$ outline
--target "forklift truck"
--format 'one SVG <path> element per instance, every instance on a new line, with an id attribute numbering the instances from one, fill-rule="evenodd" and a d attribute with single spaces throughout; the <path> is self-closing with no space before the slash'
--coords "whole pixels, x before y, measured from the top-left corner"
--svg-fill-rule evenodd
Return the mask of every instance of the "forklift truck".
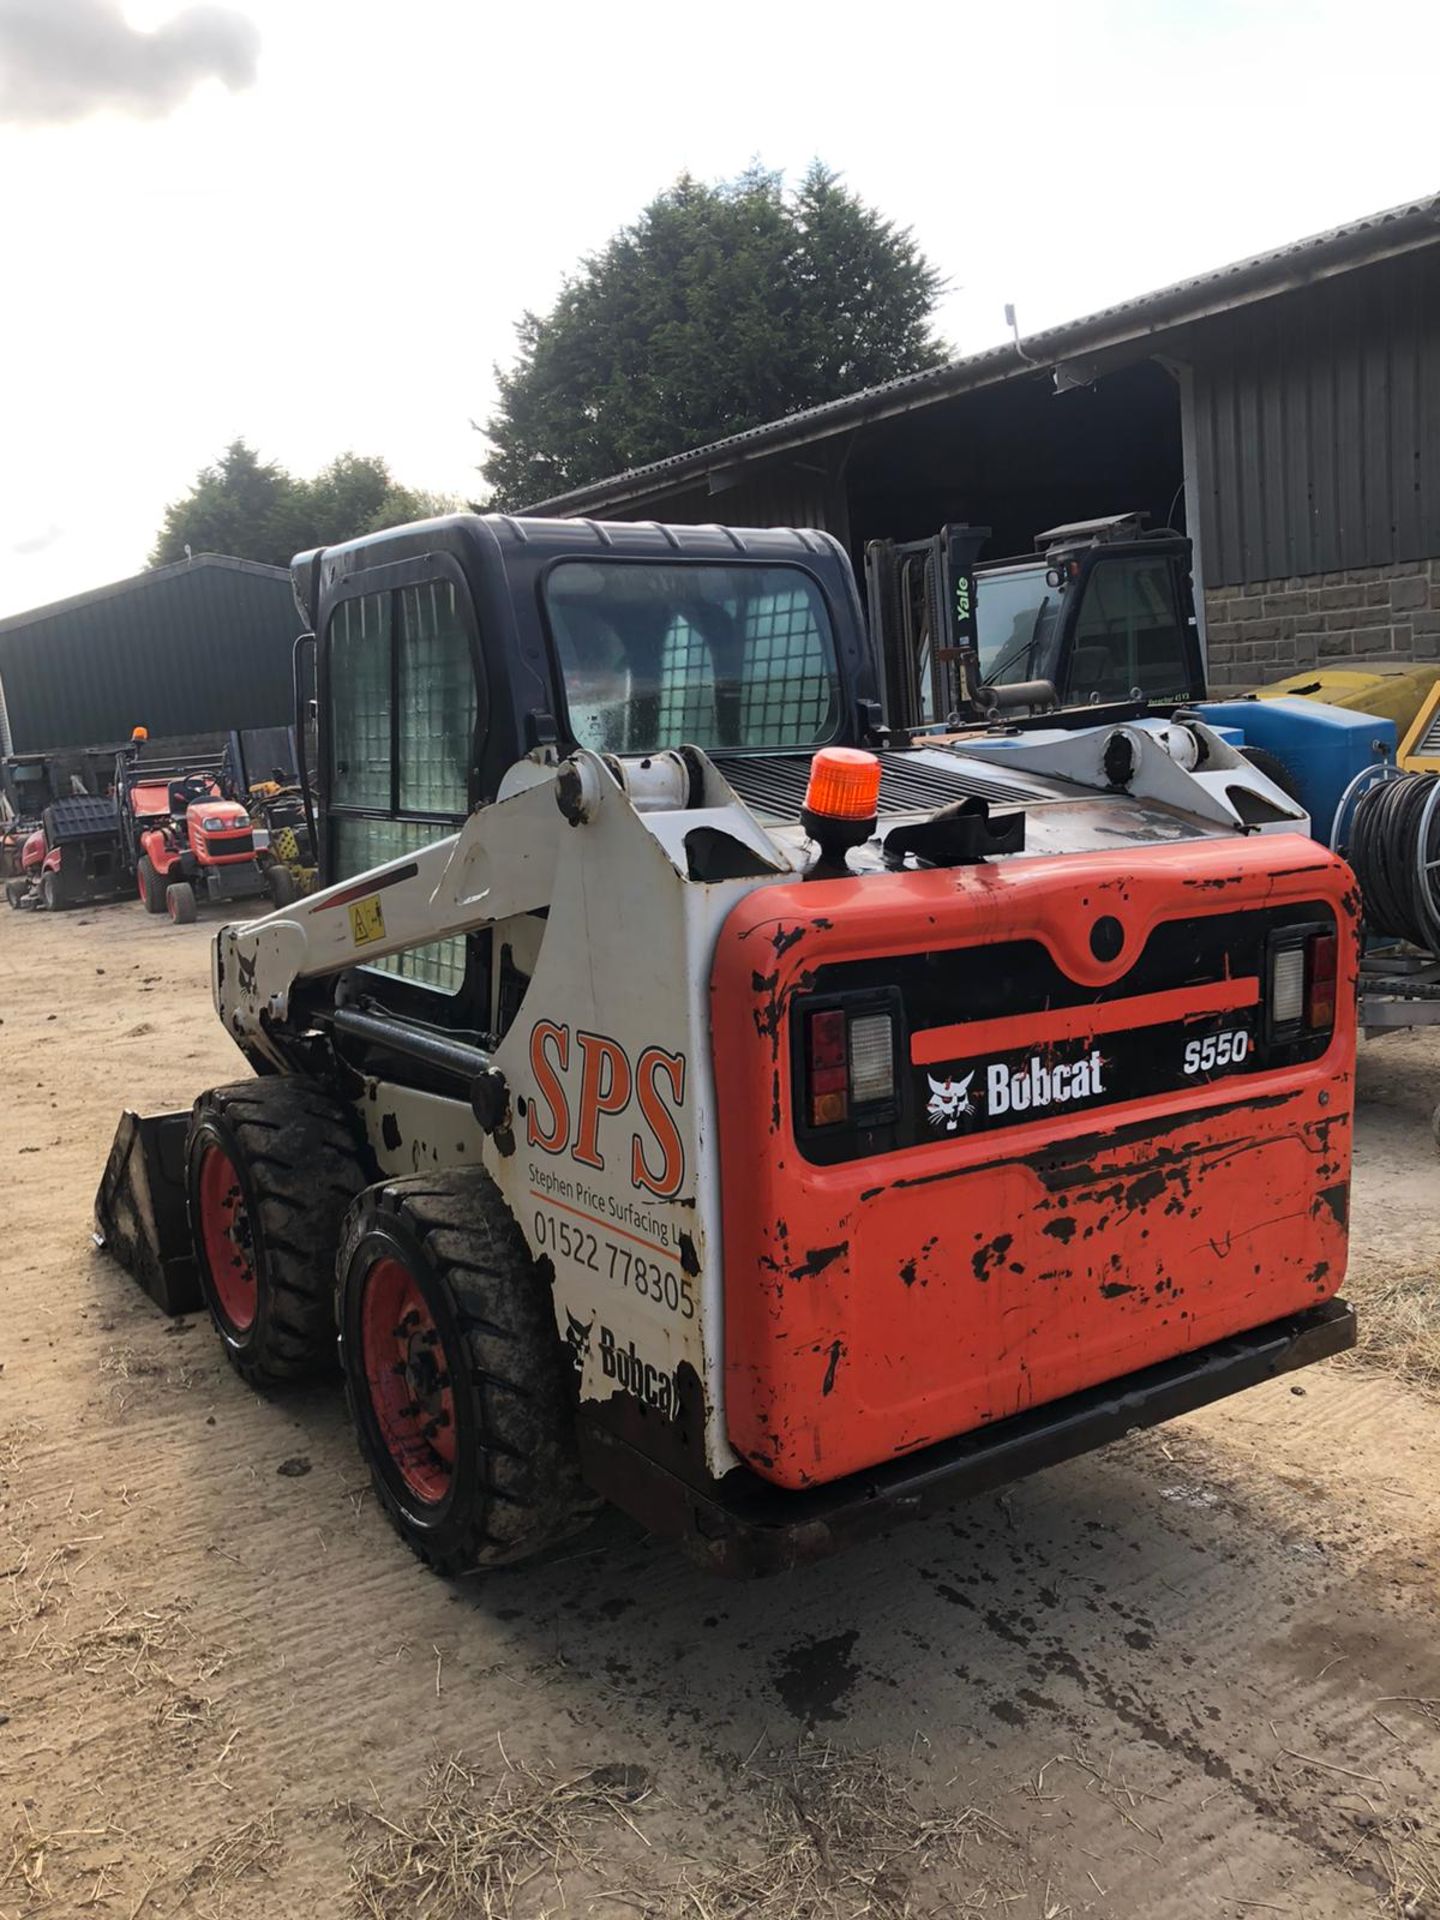
<path id="1" fill-rule="evenodd" d="M 1172 528 L 1146 530 L 1142 514 L 1126 513 L 1059 526 L 1037 535 L 1034 555 L 980 562 L 989 528 L 955 525 L 919 542 L 872 541 L 866 552 L 867 591 L 888 719 L 911 729 L 946 725 L 1000 711 L 1041 710 L 1141 699 L 1160 709 L 1206 698 L 1205 673 L 1192 597 L 1190 541 Z"/>
<path id="2" fill-rule="evenodd" d="M 1204 724 L 1112 704 L 1091 727 L 1036 734 L 1022 766 L 983 740 L 911 743 L 882 722 L 876 666 L 846 554 L 827 534 L 454 515 L 300 556 L 293 579 L 318 651 L 317 893 L 216 935 L 212 994 L 250 1074 L 199 1095 L 190 1114 L 124 1116 L 97 1200 L 98 1235 L 172 1311 L 202 1299 L 239 1374 L 268 1391 L 340 1363 L 359 1444 L 388 1518 L 424 1561 L 448 1574 L 534 1555 L 610 1500 L 720 1572 L 772 1572 L 954 1497 L 979 1492 L 1352 1345 L 1354 1317 L 1337 1295 L 1346 1261 L 1358 924 L 1348 869 L 1307 837 L 1307 816 Z"/>

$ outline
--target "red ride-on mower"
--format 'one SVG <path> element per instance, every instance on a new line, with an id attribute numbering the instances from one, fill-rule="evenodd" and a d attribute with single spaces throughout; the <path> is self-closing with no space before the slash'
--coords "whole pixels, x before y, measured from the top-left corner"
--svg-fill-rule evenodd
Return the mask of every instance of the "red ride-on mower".
<path id="1" fill-rule="evenodd" d="M 124 888 L 118 820 L 115 805 L 110 799 L 82 795 L 56 800 L 45 808 L 41 824 L 26 835 L 19 849 L 19 873 L 5 881 L 5 896 L 11 908 L 40 908 L 56 911 L 112 896 Z"/>
<path id="2" fill-rule="evenodd" d="M 217 776 L 209 771 L 178 771 L 144 765 L 122 755 L 117 779 L 139 895 L 148 913 L 166 912 L 178 924 L 194 922 L 200 901 L 227 902 L 266 894 L 278 907 L 291 903 L 297 895 L 293 876 L 267 854 L 257 854 L 252 819 L 244 806 L 224 796 Z"/>

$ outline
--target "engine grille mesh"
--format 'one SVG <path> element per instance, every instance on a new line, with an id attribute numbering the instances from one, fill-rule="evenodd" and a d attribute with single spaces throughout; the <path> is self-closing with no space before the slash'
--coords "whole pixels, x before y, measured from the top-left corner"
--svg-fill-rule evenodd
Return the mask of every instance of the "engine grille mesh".
<path id="1" fill-rule="evenodd" d="M 932 811 L 969 796 L 1010 803 L 1035 799 L 1034 789 L 1002 780 L 936 766 L 903 753 L 881 753 L 882 775 L 879 800 L 880 816 Z M 807 784 L 811 755 L 713 756 L 714 763 L 747 806 L 766 824 L 788 824 L 798 820 Z"/>

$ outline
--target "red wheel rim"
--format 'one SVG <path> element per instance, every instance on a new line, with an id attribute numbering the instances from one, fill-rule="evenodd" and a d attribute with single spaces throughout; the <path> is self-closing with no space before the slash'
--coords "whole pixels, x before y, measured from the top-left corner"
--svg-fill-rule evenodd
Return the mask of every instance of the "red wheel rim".
<path id="1" fill-rule="evenodd" d="M 146 893 L 143 872 L 137 865 L 137 894 L 143 903 L 146 898 Z"/>
<path id="2" fill-rule="evenodd" d="M 208 1273 L 224 1319 L 238 1333 L 244 1333 L 254 1322 L 258 1302 L 252 1228 L 238 1176 L 231 1160 L 220 1147 L 208 1146 L 203 1155 L 199 1178 L 200 1234 Z"/>
<path id="3" fill-rule="evenodd" d="M 443 1500 L 450 1487 L 456 1453 L 455 1404 L 448 1357 L 436 1323 L 411 1271 L 398 1259 L 389 1257 L 376 1260 L 364 1277 L 360 1312 L 362 1356 L 369 1400 L 382 1443 L 408 1490 L 431 1506 Z"/>

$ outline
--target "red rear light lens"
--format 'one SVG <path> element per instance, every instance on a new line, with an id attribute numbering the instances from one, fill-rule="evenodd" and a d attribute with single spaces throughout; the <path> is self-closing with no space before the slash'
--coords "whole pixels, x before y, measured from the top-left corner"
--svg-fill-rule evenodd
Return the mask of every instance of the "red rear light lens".
<path id="1" fill-rule="evenodd" d="M 892 1107 L 895 1096 L 895 1016 L 889 1008 L 877 1009 L 873 1000 L 859 1004 L 818 1010 L 805 1016 L 803 1109 L 812 1128 L 827 1128 L 852 1121 L 856 1124 L 875 1124 L 881 1109 Z"/>
<path id="2" fill-rule="evenodd" d="M 1338 959 L 1338 941 L 1336 935 L 1327 933 L 1312 936 L 1307 944 L 1305 976 L 1305 1026 L 1312 1031 L 1327 1030 L 1334 1026 L 1336 1007 Z"/>
<path id="3" fill-rule="evenodd" d="M 815 1127 L 833 1125 L 848 1117 L 848 1063 L 847 1018 L 842 1008 L 809 1014 L 807 1023 L 806 1044 L 810 1124 Z"/>

